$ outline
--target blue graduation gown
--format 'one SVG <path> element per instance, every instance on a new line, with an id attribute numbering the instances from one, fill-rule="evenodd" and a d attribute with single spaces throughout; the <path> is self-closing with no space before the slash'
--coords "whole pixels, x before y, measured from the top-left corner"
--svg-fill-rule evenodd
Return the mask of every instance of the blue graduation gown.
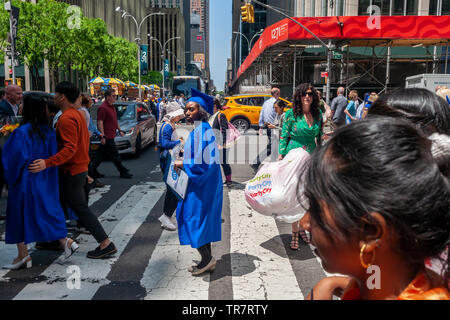
<path id="1" fill-rule="evenodd" d="M 198 248 L 204 245 L 213 242 L 221 241 L 221 217 L 223 198 L 223 189 L 222 176 L 219 161 L 219 153 L 215 141 L 215 137 L 213 131 L 208 123 L 204 122 L 198 126 L 191 132 L 184 149 L 184 159 L 183 163 L 184 169 L 189 178 L 186 196 L 184 200 L 178 203 L 177 212 L 177 216 L 179 239 L 181 245 L 190 245 L 194 248 Z"/>
<path id="2" fill-rule="evenodd" d="M 9 186 L 6 216 L 6 233 L 5 242 L 9 244 L 38 242 L 46 242 L 65 238 L 67 234 L 64 213 L 59 201 L 58 174 L 58 167 L 52 167 L 35 174 L 29 172 L 27 168 L 30 163 L 37 159 L 47 159 L 57 153 L 57 145 L 55 132 L 48 127 L 41 127 L 46 136 L 45 144 L 37 134 L 30 136 L 31 124 L 26 124 L 14 130 L 4 147 L 2 157 L 5 179 Z"/>

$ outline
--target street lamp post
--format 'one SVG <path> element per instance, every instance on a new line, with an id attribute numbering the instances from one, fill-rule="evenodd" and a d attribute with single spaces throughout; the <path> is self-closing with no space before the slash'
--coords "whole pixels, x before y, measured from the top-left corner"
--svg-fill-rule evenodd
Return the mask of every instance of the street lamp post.
<path id="1" fill-rule="evenodd" d="M 140 47 L 141 39 L 140 34 L 141 36 L 141 28 L 144 21 L 148 18 L 153 15 L 165 15 L 165 13 L 159 12 L 149 14 L 142 19 L 140 23 L 137 22 L 136 18 L 125 10 L 121 9 L 121 7 L 120 6 L 115 9 L 116 12 L 122 13 L 122 18 L 131 17 L 135 23 L 136 25 L 137 32 L 137 36 L 135 40 L 137 42 L 138 48 L 138 58 L 139 80 L 139 98 L 141 98 L 141 51 L 140 53 L 141 48 Z"/>
<path id="2" fill-rule="evenodd" d="M 181 62 L 173 52 L 167 49 L 166 48 L 166 52 L 174 57 L 176 62 L 177 71 L 178 73 L 178 66 L 180 63 Z"/>
<path id="3" fill-rule="evenodd" d="M 250 41 L 250 47 L 249 51 L 252 47 L 251 46 L 254 39 L 256 37 L 264 32 L 264 29 L 261 29 L 259 32 L 254 35 Z"/>
<path id="4" fill-rule="evenodd" d="M 164 66 L 165 50 L 166 46 L 170 41 L 175 40 L 181 39 L 181 37 L 175 37 L 168 39 L 162 46 L 162 43 L 157 39 L 152 36 L 150 37 L 150 41 L 154 41 L 158 42 L 161 48 L 161 56 L 163 63 L 163 69 L 162 73 L 163 79 L 163 92 L 165 88 L 165 81 L 164 70 Z M 150 36 L 150 34 L 147 35 Z"/>
<path id="5" fill-rule="evenodd" d="M 248 46 L 248 54 L 250 51 L 250 43 L 248 39 L 244 34 L 240 32 L 235 31 L 233 33 L 235 34 L 239 34 L 246 39 Z"/>

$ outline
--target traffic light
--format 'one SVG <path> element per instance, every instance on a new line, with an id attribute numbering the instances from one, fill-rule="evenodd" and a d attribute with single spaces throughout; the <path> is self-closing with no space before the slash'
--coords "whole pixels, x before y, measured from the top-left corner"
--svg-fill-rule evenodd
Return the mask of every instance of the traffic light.
<path id="1" fill-rule="evenodd" d="M 245 4 L 245 5 L 241 7 L 241 10 L 242 22 L 249 22 L 249 17 L 248 4 Z"/>
<path id="2" fill-rule="evenodd" d="M 241 7 L 241 10 L 242 22 L 254 23 L 255 22 L 254 15 L 254 9 L 253 5 L 249 4 L 245 4 L 245 5 Z"/>
<path id="3" fill-rule="evenodd" d="M 254 6 L 250 4 L 248 4 L 248 11 L 249 15 L 248 15 L 249 17 L 248 22 L 251 23 L 255 23 L 254 12 Z"/>

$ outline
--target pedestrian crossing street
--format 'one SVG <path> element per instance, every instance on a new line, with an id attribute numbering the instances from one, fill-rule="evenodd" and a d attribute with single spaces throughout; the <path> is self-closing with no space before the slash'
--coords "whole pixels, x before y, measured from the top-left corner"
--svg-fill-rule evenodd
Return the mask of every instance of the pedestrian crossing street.
<path id="1" fill-rule="evenodd" d="M 224 187 L 224 204 L 222 216 L 222 242 L 213 243 L 213 255 L 218 262 L 215 272 L 195 278 L 187 271 L 188 267 L 198 262 L 200 257 L 197 251 L 189 246 L 179 246 L 178 233 L 161 229 L 158 219 L 162 212 L 165 188 L 163 182 L 147 182 L 132 186 L 121 195 L 100 213 L 99 220 L 119 251 L 114 257 L 104 260 L 92 260 L 86 258 L 87 251 L 94 249 L 97 245 L 92 235 L 74 234 L 81 247 L 65 264 L 59 260 L 63 252 L 35 250 L 33 243 L 29 245 L 34 268 L 11 271 L 0 269 L 0 299 L 39 300 L 143 299 L 148 300 L 265 300 L 301 300 L 305 298 L 315 283 L 326 275 L 310 246 L 302 243 L 299 251 L 289 250 L 291 226 L 254 212 L 246 202 L 243 190 L 245 183 L 237 183 L 231 188 Z M 4 241 L 0 241 L 0 265 L 9 264 L 17 255 L 16 245 L 6 245 Z M 99 207 L 112 192 L 115 186 L 106 186 L 91 193 L 89 205 Z M 0 225 L 0 233 L 4 233 L 4 225 Z"/>

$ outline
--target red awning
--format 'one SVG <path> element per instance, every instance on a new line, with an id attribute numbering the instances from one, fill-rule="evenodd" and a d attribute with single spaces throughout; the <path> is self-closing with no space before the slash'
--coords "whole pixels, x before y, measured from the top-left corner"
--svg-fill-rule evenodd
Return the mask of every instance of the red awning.
<path id="1" fill-rule="evenodd" d="M 329 40 L 348 41 L 349 46 L 378 46 L 382 45 L 397 46 L 409 46 L 420 43 L 424 45 L 445 45 L 450 38 L 450 16 L 382 16 L 378 17 L 360 16 L 344 16 L 336 17 L 294 18 L 325 42 Z M 320 43 L 314 37 L 299 25 L 287 18 L 267 28 L 266 28 L 239 69 L 237 75 L 238 79 L 262 53 L 268 48 L 286 41 L 293 40 L 309 45 L 316 45 Z M 377 25 L 377 18 L 379 18 L 379 25 Z"/>

